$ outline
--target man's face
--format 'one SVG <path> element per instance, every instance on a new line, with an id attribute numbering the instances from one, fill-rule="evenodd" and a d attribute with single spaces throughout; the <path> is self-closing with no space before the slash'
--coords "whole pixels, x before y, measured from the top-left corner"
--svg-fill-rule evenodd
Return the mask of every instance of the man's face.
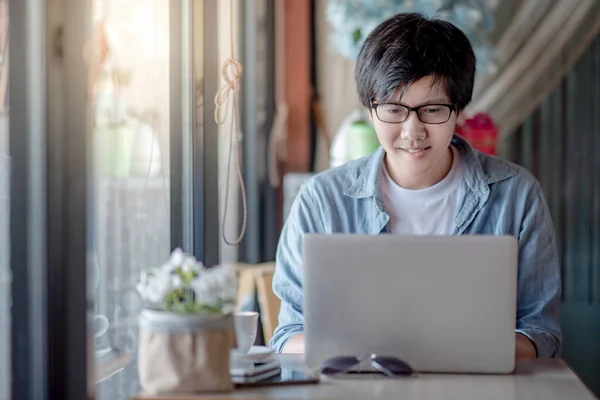
<path id="1" fill-rule="evenodd" d="M 411 189 L 418 189 L 432 186 L 441 180 L 448 172 L 452 163 L 452 156 L 449 147 L 456 125 L 457 115 L 455 111 L 450 112 L 448 120 L 444 121 L 448 115 L 447 109 L 443 107 L 425 107 L 420 110 L 420 116 L 427 121 L 444 122 L 435 124 L 426 123 L 420 120 L 417 112 L 411 111 L 404 122 L 397 123 L 381 122 L 398 120 L 402 110 L 397 107 L 379 105 L 376 113 L 372 108 L 370 113 L 373 124 L 379 140 L 386 152 L 386 165 L 391 176 L 401 186 Z M 452 105 L 450 98 L 439 84 L 432 86 L 433 78 L 428 76 L 412 84 L 402 92 L 403 87 L 398 87 L 390 103 L 395 103 L 407 107 L 417 107 L 427 105 Z"/>

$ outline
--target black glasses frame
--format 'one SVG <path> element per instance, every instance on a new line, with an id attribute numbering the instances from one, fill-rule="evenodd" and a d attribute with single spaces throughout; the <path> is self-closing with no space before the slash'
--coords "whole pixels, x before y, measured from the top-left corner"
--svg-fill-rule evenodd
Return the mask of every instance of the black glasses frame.
<path id="1" fill-rule="evenodd" d="M 328 359 L 322 363 L 319 374 L 329 377 L 354 372 L 352 369 L 368 360 L 371 367 L 380 372 L 387 377 L 393 378 L 411 376 L 416 375 L 416 371 L 409 365 L 405 362 L 395 357 L 387 356 L 379 356 L 375 354 L 371 354 L 367 356 L 358 357 L 354 356 L 341 356 Z"/>
<path id="2" fill-rule="evenodd" d="M 451 118 L 452 112 L 456 111 L 456 107 L 454 105 L 441 103 L 437 104 L 427 104 L 416 107 L 410 107 L 397 103 L 378 103 L 371 100 L 371 109 L 373 109 L 378 119 L 382 122 L 392 124 L 396 124 L 405 122 L 408 118 L 411 112 L 414 110 L 418 118 L 422 123 L 432 125 L 437 125 L 446 123 Z M 426 107 L 430 107 L 433 106 L 441 106 L 448 107 L 450 111 L 446 120 L 442 122 L 438 122 L 434 123 L 423 121 L 419 113 L 419 110 Z M 378 107 L 384 105 L 392 105 L 405 108 L 407 111 L 406 118 L 401 121 L 393 122 L 389 122 L 382 119 L 380 117 L 378 114 Z"/>

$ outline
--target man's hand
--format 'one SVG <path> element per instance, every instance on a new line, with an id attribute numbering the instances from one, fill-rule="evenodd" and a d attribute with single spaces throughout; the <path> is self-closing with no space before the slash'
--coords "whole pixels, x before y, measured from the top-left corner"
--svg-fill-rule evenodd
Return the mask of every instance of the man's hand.
<path id="1" fill-rule="evenodd" d="M 305 350 L 305 346 L 304 335 L 301 333 L 294 336 L 287 341 L 282 350 L 282 353 L 291 354 L 304 354 Z"/>
<path id="2" fill-rule="evenodd" d="M 537 358 L 536 349 L 532 342 L 523 334 L 517 333 L 516 336 L 516 343 L 515 359 L 517 360 L 525 358 Z"/>

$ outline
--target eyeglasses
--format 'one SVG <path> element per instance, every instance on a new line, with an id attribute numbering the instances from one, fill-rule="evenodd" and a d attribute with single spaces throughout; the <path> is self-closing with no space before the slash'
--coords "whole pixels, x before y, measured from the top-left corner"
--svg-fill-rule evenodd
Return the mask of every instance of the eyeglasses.
<path id="1" fill-rule="evenodd" d="M 322 364 L 320 372 L 322 375 L 331 376 L 349 372 L 355 367 L 367 360 L 368 360 L 371 366 L 385 375 L 389 377 L 397 377 L 414 375 L 415 371 L 406 363 L 398 358 L 387 356 L 379 356 L 372 354 L 364 357 L 346 356 L 335 357 L 327 360 Z"/>
<path id="2" fill-rule="evenodd" d="M 416 107 L 408 107 L 394 103 L 379 103 L 371 102 L 371 108 L 375 110 L 377 117 L 381 122 L 395 124 L 404 122 L 408 119 L 410 112 L 415 111 L 420 121 L 427 124 L 442 124 L 448 121 L 455 108 L 454 106 L 446 104 L 429 104 Z"/>

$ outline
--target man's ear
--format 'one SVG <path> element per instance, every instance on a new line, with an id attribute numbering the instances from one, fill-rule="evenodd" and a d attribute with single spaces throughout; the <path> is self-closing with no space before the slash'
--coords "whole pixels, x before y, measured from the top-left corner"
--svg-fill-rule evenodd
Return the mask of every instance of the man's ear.
<path id="1" fill-rule="evenodd" d="M 373 108 L 370 108 L 369 111 L 369 119 L 371 122 L 372 124 L 373 120 Z"/>
<path id="2" fill-rule="evenodd" d="M 464 110 L 460 110 L 462 111 L 457 111 L 457 126 L 461 126 L 465 124 L 467 117 L 466 112 L 465 114 Z"/>

